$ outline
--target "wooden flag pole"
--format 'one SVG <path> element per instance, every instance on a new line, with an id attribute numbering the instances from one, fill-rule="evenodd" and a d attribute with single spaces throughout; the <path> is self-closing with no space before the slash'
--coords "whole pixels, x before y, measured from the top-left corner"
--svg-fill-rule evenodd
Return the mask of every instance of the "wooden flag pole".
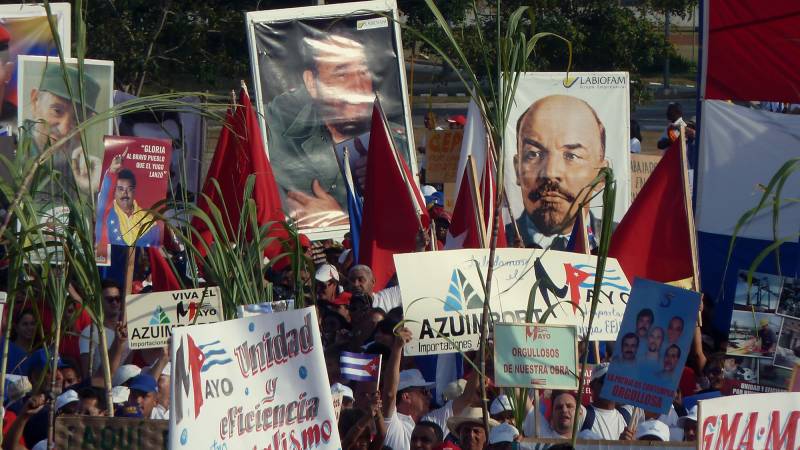
<path id="1" fill-rule="evenodd" d="M 480 244 L 481 248 L 485 248 L 488 241 L 487 232 L 484 222 L 484 209 L 478 181 L 477 173 L 472 155 L 468 154 L 466 163 L 467 165 L 467 176 L 471 194 L 475 220 L 479 235 Z"/>
<path id="2" fill-rule="evenodd" d="M 134 272 L 136 247 L 134 246 L 129 246 L 127 253 L 126 269 L 125 282 L 125 294 L 130 295 L 132 291 L 132 285 Z"/>
<path id="3" fill-rule="evenodd" d="M 686 135 L 686 128 L 683 124 L 680 128 L 680 144 L 681 156 L 680 154 L 681 168 L 682 186 L 684 202 L 684 208 L 686 213 L 692 263 L 692 290 L 699 293 L 700 292 L 699 263 L 696 235 L 696 229 L 694 219 L 691 193 L 689 187 L 689 180 L 687 150 Z M 698 324 L 702 327 L 702 315 L 698 310 Z"/>

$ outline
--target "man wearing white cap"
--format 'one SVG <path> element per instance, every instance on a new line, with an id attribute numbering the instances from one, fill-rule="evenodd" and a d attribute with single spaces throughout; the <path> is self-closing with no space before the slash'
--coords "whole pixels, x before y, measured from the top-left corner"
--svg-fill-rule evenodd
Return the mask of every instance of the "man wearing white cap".
<path id="1" fill-rule="evenodd" d="M 514 424 L 514 411 L 509 399 L 505 394 L 498 395 L 491 403 L 489 410 L 491 417 L 501 423 L 506 422 L 510 424 Z"/>
<path id="2" fill-rule="evenodd" d="M 431 397 L 430 389 L 436 383 L 426 381 L 419 370 L 415 369 L 400 371 L 400 366 L 404 345 L 410 341 L 412 336 L 411 331 L 406 328 L 402 328 L 397 332 L 392 347 L 392 352 L 386 364 L 382 395 L 383 412 L 387 429 L 384 445 L 396 450 L 409 449 L 411 436 L 416 423 L 421 420 L 426 420 L 437 424 L 444 430 L 455 411 L 462 411 L 476 394 L 476 376 L 471 376 L 468 380 L 464 393 L 456 399 L 447 402 L 444 407 L 429 412 Z"/>
<path id="3" fill-rule="evenodd" d="M 697 435 L 697 416 L 698 412 L 697 405 L 695 405 L 689 410 L 687 415 L 679 418 L 678 421 L 678 426 L 682 427 L 684 435 L 682 439 L 686 442 L 695 442 Z"/>
<path id="4" fill-rule="evenodd" d="M 658 420 L 650 419 L 638 424 L 635 436 L 635 440 L 652 441 L 659 441 L 668 442 L 670 436 L 669 429 L 666 424 Z"/>
<path id="5" fill-rule="evenodd" d="M 631 412 L 621 406 L 617 406 L 615 402 L 604 399 L 600 396 L 609 365 L 608 363 L 602 363 L 595 366 L 592 372 L 590 386 L 593 397 L 593 403 L 587 407 L 581 432 L 590 431 L 605 440 L 633 440 L 633 433 L 628 427 L 631 420 Z"/>
<path id="6" fill-rule="evenodd" d="M 338 294 L 339 282 L 340 280 L 338 271 L 335 266 L 328 264 L 321 264 L 318 268 L 315 274 L 315 278 L 317 282 L 317 299 L 321 301 L 332 303 Z"/>
<path id="7" fill-rule="evenodd" d="M 488 450 L 511 450 L 513 447 L 513 443 L 519 438 L 519 432 L 514 426 L 508 423 L 502 423 L 490 429 L 488 440 Z"/>
<path id="8" fill-rule="evenodd" d="M 56 415 L 75 415 L 77 412 L 77 408 L 80 401 L 78 394 L 75 390 L 69 389 L 58 396 L 55 401 Z"/>

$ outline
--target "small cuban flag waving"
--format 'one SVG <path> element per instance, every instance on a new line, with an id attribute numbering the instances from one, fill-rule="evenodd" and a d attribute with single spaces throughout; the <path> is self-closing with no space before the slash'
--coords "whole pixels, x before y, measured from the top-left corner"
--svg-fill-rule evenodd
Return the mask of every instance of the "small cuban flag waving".
<path id="1" fill-rule="evenodd" d="M 347 352 L 342 352 L 340 358 L 340 371 L 342 376 L 346 379 L 356 381 L 378 381 L 380 376 L 381 362 L 382 355 L 377 355 Z"/>

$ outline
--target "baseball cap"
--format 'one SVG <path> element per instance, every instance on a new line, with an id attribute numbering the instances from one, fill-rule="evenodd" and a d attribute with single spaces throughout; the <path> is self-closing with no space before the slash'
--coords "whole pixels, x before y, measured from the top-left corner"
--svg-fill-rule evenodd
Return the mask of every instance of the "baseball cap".
<path id="1" fill-rule="evenodd" d="M 591 381 L 598 379 L 606 375 L 609 367 L 609 363 L 605 362 L 606 363 L 601 363 L 594 366 L 591 377 Z"/>
<path id="2" fill-rule="evenodd" d="M 520 434 L 518 430 L 512 425 L 507 423 L 502 423 L 490 429 L 488 440 L 488 444 L 496 444 L 506 442 L 514 442 L 516 437 Z"/>
<path id="3" fill-rule="evenodd" d="M 338 271 L 334 265 L 328 264 L 321 264 L 317 270 L 315 275 L 315 279 L 320 282 L 326 283 L 332 279 L 338 282 L 340 280 Z"/>
<path id="4" fill-rule="evenodd" d="M 770 322 L 769 319 L 768 319 L 765 318 L 760 320 L 760 326 L 765 326 L 769 325 Z"/>
<path id="5" fill-rule="evenodd" d="M 678 427 L 684 427 L 687 421 L 693 421 L 697 422 L 698 408 L 695 404 L 688 412 L 686 416 L 679 417 L 677 423 Z"/>
<path id="6" fill-rule="evenodd" d="M 157 383 L 155 379 L 150 375 L 145 373 L 141 373 L 130 379 L 128 386 L 131 390 L 136 390 L 147 393 L 153 392 L 157 392 Z"/>
<path id="7" fill-rule="evenodd" d="M 56 411 L 58 411 L 65 406 L 71 403 L 80 401 L 78 394 L 75 390 L 69 389 L 58 396 L 55 401 L 55 407 Z"/>
<path id="8" fill-rule="evenodd" d="M 669 441 L 670 434 L 668 426 L 664 423 L 658 420 L 651 419 L 643 422 L 638 425 L 635 435 L 635 439 L 639 440 L 644 437 L 649 436 L 655 437 L 662 441 L 666 442 Z"/>
<path id="9" fill-rule="evenodd" d="M 490 414 L 494 415 L 499 414 L 505 411 L 513 411 L 511 403 L 506 395 L 501 394 L 493 400 L 490 406 Z"/>
<path id="10" fill-rule="evenodd" d="M 127 364 L 119 367 L 115 372 L 112 378 L 112 386 L 118 386 L 122 385 L 130 380 L 140 374 L 142 370 L 139 366 L 131 364 Z"/>
<path id="11" fill-rule="evenodd" d="M 331 387 L 331 393 L 334 394 L 341 393 L 343 397 L 348 397 L 346 398 L 354 399 L 354 394 L 351 388 L 347 386 L 340 383 L 334 383 Z"/>
<path id="12" fill-rule="evenodd" d="M 427 382 L 418 369 L 408 369 L 400 372 L 397 392 L 399 392 L 409 388 L 418 387 L 425 388 L 429 388 L 435 385 L 435 382 Z"/>
<path id="13" fill-rule="evenodd" d="M 462 114 L 458 115 L 452 116 L 446 120 L 451 123 L 456 123 L 462 126 L 466 126 L 466 118 L 467 117 Z"/>
<path id="14" fill-rule="evenodd" d="M 112 399 L 113 404 L 122 404 L 128 401 L 130 394 L 130 389 L 125 386 L 114 386 L 111 391 Z"/>

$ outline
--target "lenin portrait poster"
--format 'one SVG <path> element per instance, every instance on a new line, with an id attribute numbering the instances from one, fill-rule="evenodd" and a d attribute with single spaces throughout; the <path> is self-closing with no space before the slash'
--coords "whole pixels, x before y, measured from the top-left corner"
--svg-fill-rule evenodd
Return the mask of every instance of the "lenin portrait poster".
<path id="1" fill-rule="evenodd" d="M 601 234 L 602 208 L 601 183 L 593 190 L 587 188 L 603 167 L 612 167 L 616 184 L 616 202 L 613 221 L 618 224 L 630 204 L 629 77 L 627 72 L 572 73 L 564 73 L 527 73 L 521 75 L 505 133 L 505 188 L 512 217 L 505 217 L 507 236 L 512 240 L 518 229 L 525 247 L 565 250 L 575 222 L 578 205 L 595 194 L 588 211 L 584 211 L 584 222 L 588 229 L 589 244 L 595 247 Z"/>
<path id="2" fill-rule="evenodd" d="M 344 147 L 348 147 L 350 166 L 356 190 L 363 189 L 373 104 L 378 95 L 399 152 L 415 173 L 416 164 L 409 143 L 413 141 L 406 91 L 404 66 L 395 5 L 393 0 L 365 2 L 252 12 L 247 17 L 257 104 L 268 154 L 282 198 L 284 211 L 305 232 L 341 231 L 347 229 L 347 190 L 342 172 Z"/>

